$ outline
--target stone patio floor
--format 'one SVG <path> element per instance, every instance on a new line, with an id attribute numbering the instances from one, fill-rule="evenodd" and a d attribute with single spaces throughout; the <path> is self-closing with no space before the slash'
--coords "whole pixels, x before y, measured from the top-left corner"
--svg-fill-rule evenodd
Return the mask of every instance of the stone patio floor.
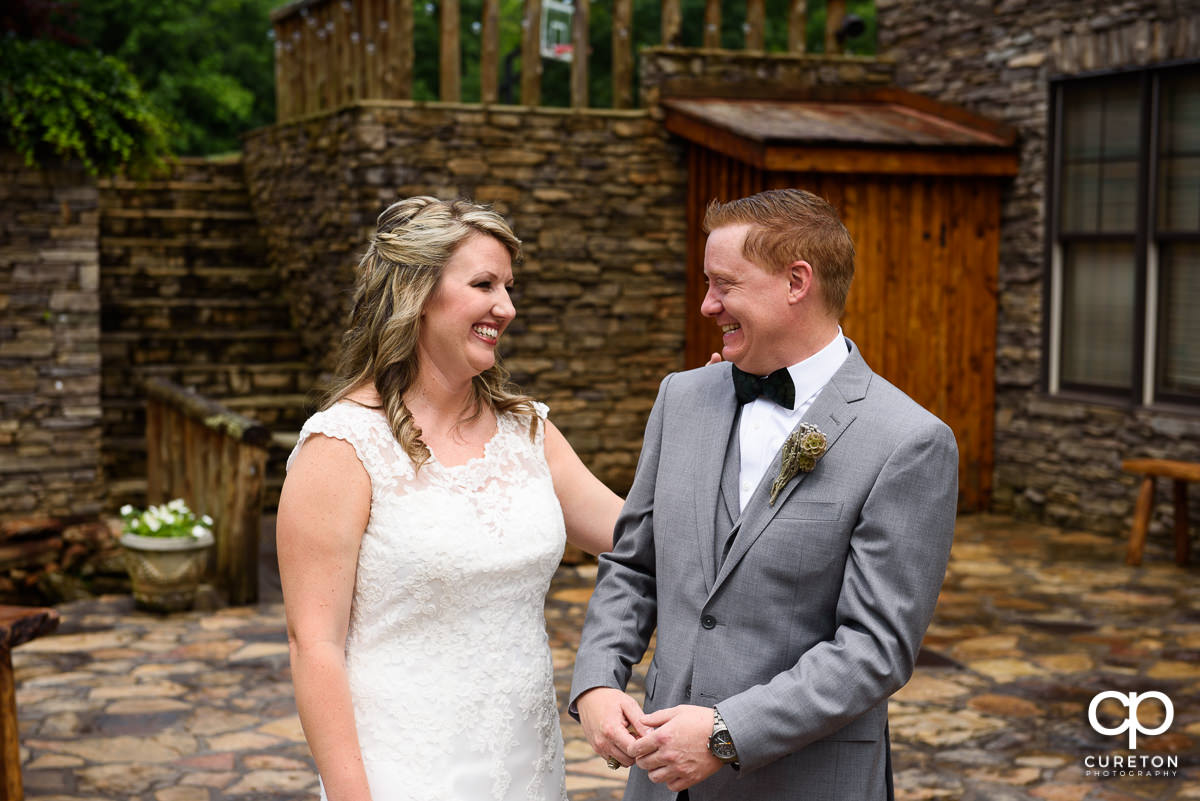
<path id="1" fill-rule="evenodd" d="M 947 580 L 913 680 L 890 703 L 897 799 L 967 801 L 1171 801 L 1200 798 L 1200 569 L 1175 567 L 1163 542 L 1152 541 L 1143 568 L 1126 567 L 1120 541 L 982 515 L 961 518 Z M 15 649 L 15 664 L 26 799 L 37 801 L 215 801 L 229 799 L 295 800 L 316 798 L 317 778 L 294 710 L 282 608 L 268 572 L 264 601 L 254 607 L 160 616 L 135 611 L 127 597 L 109 597 L 63 605 L 60 632 Z M 1124 736 L 1105 736 L 1091 729 L 1087 712 L 1091 698 L 1105 690 L 1165 693 L 1173 703 L 1173 724 L 1159 737 L 1140 736 L 1132 753 Z M 594 568 L 561 568 L 546 603 L 560 697 L 565 693 Z M 578 725 L 563 715 L 571 801 L 619 799 L 626 771 L 612 772 L 589 751 Z M 1141 775 L 1087 775 L 1086 760 L 1102 765 L 1130 753 L 1146 763 Z M 1128 710 L 1111 699 L 1100 707 L 1099 722 L 1113 729 L 1128 719 Z M 1151 730 L 1165 719 L 1165 705 L 1149 700 L 1140 707 L 1140 725 Z"/>

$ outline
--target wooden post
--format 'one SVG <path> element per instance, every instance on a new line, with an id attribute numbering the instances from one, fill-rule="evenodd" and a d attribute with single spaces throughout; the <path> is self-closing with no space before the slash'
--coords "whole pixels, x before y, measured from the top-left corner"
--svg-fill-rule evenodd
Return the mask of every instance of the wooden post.
<path id="1" fill-rule="evenodd" d="M 14 674 L 10 648 L 0 649 L 0 741 L 3 751 L 0 761 L 0 792 L 4 800 L 20 801 L 24 800 L 21 770 L 18 721 L 17 716 Z"/>
<path id="2" fill-rule="evenodd" d="M 20 801 L 24 798 L 20 758 L 18 715 L 16 705 L 15 680 L 11 654 L 14 647 L 54 631 L 59 626 L 59 613 L 51 608 L 0 606 L 0 752 L 0 801 Z"/>
<path id="3" fill-rule="evenodd" d="M 585 108 L 589 105 L 588 85 L 590 40 L 589 35 L 589 4 L 586 0 L 575 5 L 572 34 L 571 95 L 571 105 L 575 108 Z"/>
<path id="4" fill-rule="evenodd" d="M 480 81 L 482 103 L 496 103 L 498 99 L 498 85 L 500 26 L 500 0 L 484 0 L 482 15 Z"/>
<path id="5" fill-rule="evenodd" d="M 459 102 L 461 98 L 461 66 L 460 23 L 459 0 L 440 0 L 440 66 L 439 75 L 440 99 L 445 102 Z"/>
<path id="6" fill-rule="evenodd" d="M 747 0 L 747 5 L 745 35 L 745 50 L 760 51 L 765 50 L 765 0 Z"/>
<path id="7" fill-rule="evenodd" d="M 721 45 L 721 0 L 707 0 L 705 9 L 703 47 L 711 49 L 719 49 Z"/>
<path id="8" fill-rule="evenodd" d="M 681 0 L 662 0 L 662 16 L 661 20 L 662 36 L 662 47 L 677 48 L 681 46 L 682 19 Z"/>
<path id="9" fill-rule="evenodd" d="M 525 0 L 522 30 L 521 104 L 528 106 L 536 106 L 540 104 L 540 97 L 542 66 L 540 54 L 540 25 L 542 4 L 541 0 Z"/>
<path id="10" fill-rule="evenodd" d="M 632 0 L 613 0 L 612 35 L 612 45 L 613 63 L 612 67 L 613 107 L 618 109 L 631 107 L 633 103 L 632 7 Z"/>
<path id="11" fill-rule="evenodd" d="M 846 11 L 846 5 L 845 0 L 828 0 L 825 35 L 825 54 L 837 54 L 841 52 L 841 46 L 838 42 L 836 35 L 844 20 Z"/>
<path id="12" fill-rule="evenodd" d="M 393 39 L 397 44 L 392 57 L 395 70 L 395 97 L 399 99 L 411 99 L 412 95 L 414 52 L 413 0 L 388 0 L 390 6 L 389 15 L 394 20 L 393 29 Z"/>
<path id="13" fill-rule="evenodd" d="M 1142 481 L 1140 492 L 1136 502 L 1132 529 L 1126 557 L 1126 564 L 1133 566 L 1141 564 L 1147 535 L 1149 522 L 1152 511 L 1155 491 L 1155 477 L 1147 474 Z"/>
<path id="14" fill-rule="evenodd" d="M 789 29 L 788 46 L 789 52 L 801 54 L 806 53 L 807 0 L 792 0 L 789 18 Z"/>
<path id="15" fill-rule="evenodd" d="M 1187 480 L 1176 478 L 1173 486 L 1174 516 L 1175 557 L 1177 565 L 1183 566 L 1190 563 L 1190 540 L 1187 489 Z"/>
<path id="16" fill-rule="evenodd" d="M 287 53 L 283 37 L 284 33 L 279 22 L 273 24 L 274 40 L 274 62 L 277 123 L 288 118 L 285 78 L 287 74 L 287 66 L 286 61 Z"/>

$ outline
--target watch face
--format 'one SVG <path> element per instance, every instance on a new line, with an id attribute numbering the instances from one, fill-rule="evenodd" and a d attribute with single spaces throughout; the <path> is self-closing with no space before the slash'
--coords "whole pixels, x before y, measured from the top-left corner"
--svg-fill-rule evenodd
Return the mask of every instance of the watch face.
<path id="1" fill-rule="evenodd" d="M 735 760 L 737 757 L 737 753 L 732 741 L 729 731 L 725 730 L 713 734 L 709 740 L 709 746 L 710 752 L 719 759 L 726 762 Z"/>

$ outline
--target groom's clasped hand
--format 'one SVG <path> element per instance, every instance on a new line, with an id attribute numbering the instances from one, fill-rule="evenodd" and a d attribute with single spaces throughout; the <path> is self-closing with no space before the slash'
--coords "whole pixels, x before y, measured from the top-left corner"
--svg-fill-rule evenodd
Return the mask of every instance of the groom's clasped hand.
<path id="1" fill-rule="evenodd" d="M 651 780 L 676 792 L 695 785 L 717 772 L 722 764 L 708 749 L 708 739 L 712 724 L 712 708 L 683 704 L 646 715 L 634 698 L 615 688 L 597 687 L 580 697 L 577 704 L 586 737 L 595 751 L 610 760 L 609 764 L 615 768 L 613 761 L 627 767 L 635 764 L 647 773 Z"/>

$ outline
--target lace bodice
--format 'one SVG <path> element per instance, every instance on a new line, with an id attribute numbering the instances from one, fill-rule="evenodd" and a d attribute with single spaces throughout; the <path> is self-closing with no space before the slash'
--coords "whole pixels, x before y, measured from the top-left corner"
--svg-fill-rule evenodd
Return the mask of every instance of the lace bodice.
<path id="1" fill-rule="evenodd" d="M 544 454 L 542 423 L 531 442 L 528 417 L 505 413 L 483 455 L 459 466 L 443 466 L 434 456 L 418 472 L 393 436 L 381 412 L 343 401 L 307 420 L 288 465 L 310 435 L 319 433 L 351 443 L 371 480 L 371 511 L 361 545 L 346 650 L 346 659 L 358 733 L 374 801 L 484 801 L 564 800 L 562 747 L 543 612 L 545 595 L 565 542 L 563 519 Z M 538 403 L 538 417 L 544 422 L 547 408 Z"/>

